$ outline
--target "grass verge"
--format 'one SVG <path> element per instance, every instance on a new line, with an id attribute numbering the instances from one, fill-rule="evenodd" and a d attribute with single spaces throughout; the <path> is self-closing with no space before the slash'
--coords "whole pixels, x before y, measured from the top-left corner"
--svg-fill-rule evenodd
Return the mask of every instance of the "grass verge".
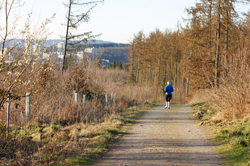
<path id="1" fill-rule="evenodd" d="M 64 125 L 58 121 L 52 124 L 41 124 L 38 122 L 31 122 L 23 127 L 12 126 L 12 131 L 9 135 L 9 138 L 2 138 L 6 136 L 1 132 L 0 133 L 1 138 L 0 143 L 2 150 L 0 150 L 0 165 L 11 165 L 9 164 L 25 165 L 87 165 L 95 162 L 95 160 L 108 151 L 108 150 L 129 128 L 146 110 L 154 107 L 157 105 L 149 104 L 145 106 L 136 106 L 123 110 L 119 113 L 110 115 L 110 116 L 96 122 L 88 123 L 77 123 L 73 125 Z M 5 132 L 5 127 L 0 126 L 1 130 Z"/>
<path id="2" fill-rule="evenodd" d="M 216 150 L 224 156 L 225 165 L 244 166 L 248 166 L 250 163 L 250 153 L 249 155 L 250 149 L 250 123 L 249 119 L 238 119 L 234 120 L 232 119 L 222 120 L 216 119 L 215 115 L 217 111 L 213 108 L 210 107 L 209 104 L 205 103 L 196 103 L 192 105 L 193 107 L 193 116 L 195 116 L 200 121 L 200 125 L 209 125 L 214 131 L 215 136 L 212 140 L 220 143 L 220 147 Z"/>
<path id="3" fill-rule="evenodd" d="M 100 129 L 96 131 L 92 139 L 95 143 L 95 145 L 91 147 L 88 148 L 88 152 L 82 157 L 76 156 L 78 157 L 72 157 L 69 159 L 67 159 L 66 165 L 75 165 L 90 164 L 96 161 L 97 158 L 102 155 L 106 153 L 109 148 L 110 147 L 119 140 L 120 137 L 124 135 L 131 125 L 148 109 L 155 107 L 157 105 L 151 104 L 144 106 L 137 106 L 129 108 L 125 110 L 120 114 L 116 115 L 112 115 L 109 119 L 108 125 L 103 125 Z M 107 121 L 103 123 L 107 123 Z"/>

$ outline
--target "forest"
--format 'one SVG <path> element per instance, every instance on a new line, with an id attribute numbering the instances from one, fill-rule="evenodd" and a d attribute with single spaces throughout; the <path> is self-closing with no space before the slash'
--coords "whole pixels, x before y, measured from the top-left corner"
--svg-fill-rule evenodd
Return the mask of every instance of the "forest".
<path id="1" fill-rule="evenodd" d="M 249 53 L 250 27 L 250 13 L 243 13 L 243 16 L 236 12 L 236 5 L 243 2 L 232 0 L 203 0 L 198 2 L 192 7 L 185 9 L 189 16 L 185 21 L 186 25 L 177 29 L 179 30 L 174 31 L 167 29 L 163 32 L 157 29 L 148 35 L 141 31 L 134 35 L 133 41 L 129 47 L 129 57 L 130 71 L 129 69 L 130 80 L 141 85 L 152 85 L 156 91 L 160 92 L 168 80 L 170 80 L 179 94 L 178 97 L 185 96 L 185 88 L 187 83 L 195 92 L 202 89 L 209 89 L 211 98 L 213 98 L 214 102 L 225 117 L 242 117 L 246 115 L 249 104 L 249 62 L 250 58 Z M 178 101 L 183 101 L 180 97 Z"/>

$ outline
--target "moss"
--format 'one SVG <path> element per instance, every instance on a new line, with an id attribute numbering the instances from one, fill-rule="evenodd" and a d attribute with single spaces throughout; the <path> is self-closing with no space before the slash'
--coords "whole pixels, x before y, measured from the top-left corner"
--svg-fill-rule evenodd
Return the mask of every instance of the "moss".
<path id="1" fill-rule="evenodd" d="M 74 156 L 76 157 L 71 157 L 65 160 L 65 164 L 68 165 L 79 165 L 86 164 L 90 164 L 95 160 L 89 157 Z"/>

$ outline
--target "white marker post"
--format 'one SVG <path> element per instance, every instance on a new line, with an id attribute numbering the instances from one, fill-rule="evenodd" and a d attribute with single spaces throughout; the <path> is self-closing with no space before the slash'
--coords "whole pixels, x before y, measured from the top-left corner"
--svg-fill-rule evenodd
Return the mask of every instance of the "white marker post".
<path id="1" fill-rule="evenodd" d="M 86 103 L 86 95 L 84 93 L 83 98 L 83 105 L 87 104 Z"/>
<path id="2" fill-rule="evenodd" d="M 108 94 L 106 92 L 105 98 L 106 104 L 106 108 L 108 105 Z"/>
<path id="3" fill-rule="evenodd" d="M 30 122 L 29 121 L 30 107 L 30 93 L 26 93 L 26 123 Z"/>
<path id="4" fill-rule="evenodd" d="M 114 103 L 116 103 L 116 92 L 114 95 Z"/>
<path id="5" fill-rule="evenodd" d="M 9 126 L 10 112 L 10 103 L 12 90 L 10 88 L 9 94 L 8 92 L 8 97 L 7 110 L 7 131 L 9 134 Z"/>
<path id="6" fill-rule="evenodd" d="M 78 100 L 78 93 L 75 93 L 75 104 L 77 104 Z"/>

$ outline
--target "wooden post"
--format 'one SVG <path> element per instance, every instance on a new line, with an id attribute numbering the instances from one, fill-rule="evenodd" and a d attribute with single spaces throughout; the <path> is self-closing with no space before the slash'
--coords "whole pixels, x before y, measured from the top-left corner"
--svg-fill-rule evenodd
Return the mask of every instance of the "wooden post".
<path id="1" fill-rule="evenodd" d="M 85 105 L 86 101 L 86 95 L 84 93 L 83 98 L 83 105 Z"/>
<path id="2" fill-rule="evenodd" d="M 30 107 L 30 93 L 26 93 L 26 123 L 30 122 L 29 121 Z"/>
<path id="3" fill-rule="evenodd" d="M 107 92 L 105 96 L 106 106 L 108 106 L 108 94 Z"/>
<path id="4" fill-rule="evenodd" d="M 7 109 L 7 133 L 9 133 L 9 126 L 10 112 L 10 102 L 12 90 L 10 90 L 8 94 L 8 98 Z"/>

